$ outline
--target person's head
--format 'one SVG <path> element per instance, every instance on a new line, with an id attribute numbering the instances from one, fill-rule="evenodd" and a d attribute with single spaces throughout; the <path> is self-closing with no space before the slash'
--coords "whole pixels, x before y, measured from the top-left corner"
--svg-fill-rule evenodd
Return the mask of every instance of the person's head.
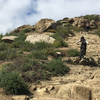
<path id="1" fill-rule="evenodd" d="M 84 36 L 82 36 L 81 39 L 82 42 L 84 40 Z"/>

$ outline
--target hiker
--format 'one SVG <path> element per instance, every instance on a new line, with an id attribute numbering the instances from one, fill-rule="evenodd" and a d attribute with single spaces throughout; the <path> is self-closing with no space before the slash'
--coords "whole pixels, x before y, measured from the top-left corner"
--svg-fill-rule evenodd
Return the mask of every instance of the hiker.
<path id="1" fill-rule="evenodd" d="M 90 25 L 89 22 L 86 22 L 85 30 L 88 34 L 88 30 L 90 29 Z"/>
<path id="2" fill-rule="evenodd" d="M 81 46 L 80 49 L 82 49 L 84 45 L 84 54 L 85 56 L 86 54 L 86 50 L 88 42 L 89 41 L 85 41 L 87 40 L 82 36 L 78 42 L 75 43 L 79 44 L 77 43 L 81 42 Z"/>

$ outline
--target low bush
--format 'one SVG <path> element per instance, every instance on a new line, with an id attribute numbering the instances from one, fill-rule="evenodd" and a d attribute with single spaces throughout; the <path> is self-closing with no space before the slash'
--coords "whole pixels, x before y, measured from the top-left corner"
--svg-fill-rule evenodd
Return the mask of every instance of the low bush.
<path id="1" fill-rule="evenodd" d="M 7 94 L 14 94 L 18 95 L 23 94 L 28 94 L 29 92 L 28 85 L 26 84 L 25 83 L 21 77 L 20 77 L 18 73 L 12 72 L 8 73 L 3 71 L 0 73 L 0 86 L 3 87 L 3 88 Z"/>
<path id="2" fill-rule="evenodd" d="M 49 32 L 56 33 L 58 31 L 54 29 L 50 29 L 46 31 Z"/>
<path id="3" fill-rule="evenodd" d="M 38 51 L 32 51 L 28 56 L 29 58 L 40 59 L 47 60 L 47 51 L 45 50 L 40 50 L 42 51 L 36 50 Z"/>
<path id="4" fill-rule="evenodd" d="M 30 52 L 31 51 L 34 49 L 34 44 L 31 43 L 27 41 L 25 43 L 24 41 L 20 47 L 21 50 L 24 51 Z"/>
<path id="5" fill-rule="evenodd" d="M 71 57 L 79 56 L 79 51 L 76 49 L 71 49 L 67 51 L 68 55 Z"/>
<path id="6" fill-rule="evenodd" d="M 0 45 L 0 51 L 6 50 L 9 46 L 10 45 L 4 42 L 1 42 Z"/>
<path id="7" fill-rule="evenodd" d="M 62 40 L 57 40 L 51 45 L 54 45 L 52 46 L 56 48 L 61 47 L 68 47 L 68 45 L 65 41 L 64 43 L 64 40 L 60 39 Z"/>
<path id="8" fill-rule="evenodd" d="M 1 40 L 3 36 L 4 35 L 0 34 L 0 43 L 3 41 Z"/>
<path id="9" fill-rule="evenodd" d="M 97 35 L 100 37 L 100 29 L 99 29 L 92 34 Z"/>
<path id="10" fill-rule="evenodd" d="M 27 28 L 22 30 L 18 33 L 21 34 L 23 34 L 33 31 Z"/>
<path id="11" fill-rule="evenodd" d="M 87 15 L 85 16 L 84 17 L 84 18 L 89 20 L 89 21 L 93 20 L 98 21 L 99 19 L 99 15 Z"/>
<path id="12" fill-rule="evenodd" d="M 53 76 L 55 75 L 56 76 L 62 75 L 66 74 L 69 70 L 69 68 L 65 65 L 61 59 L 55 59 L 49 62 L 49 63 L 45 65 L 45 68 L 49 71 L 50 71 Z"/>
<path id="13" fill-rule="evenodd" d="M 12 48 L 21 48 L 19 47 L 23 46 L 24 42 L 26 38 L 26 35 L 19 35 L 18 38 L 16 38 L 12 44 L 9 46 Z"/>
<path id="14" fill-rule="evenodd" d="M 34 45 L 34 49 L 39 50 L 46 49 L 52 47 L 52 44 L 44 42 L 45 41 L 40 41 L 42 42 L 36 42 Z"/>
<path id="15" fill-rule="evenodd" d="M 57 32 L 59 35 L 60 36 L 63 38 L 67 38 L 69 35 L 70 34 L 74 35 L 72 31 L 71 32 L 70 28 L 65 27 L 61 26 L 57 26 Z"/>
<path id="16" fill-rule="evenodd" d="M 7 49 L 0 52 L 0 60 L 10 60 L 18 57 L 20 54 L 18 53 L 17 52 L 15 49 Z"/>

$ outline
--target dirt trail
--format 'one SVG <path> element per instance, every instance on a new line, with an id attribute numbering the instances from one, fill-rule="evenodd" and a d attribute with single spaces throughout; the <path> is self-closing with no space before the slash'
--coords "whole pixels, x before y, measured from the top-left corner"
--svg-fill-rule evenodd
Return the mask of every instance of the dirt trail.
<path id="1" fill-rule="evenodd" d="M 45 84 L 59 84 L 66 83 L 64 84 L 69 83 L 71 83 L 84 80 L 84 83 L 87 79 L 91 79 L 95 74 L 99 69 L 100 71 L 100 68 L 98 67 L 93 66 L 95 67 L 93 67 L 81 65 L 75 65 L 67 64 L 67 66 L 69 66 L 71 70 L 70 71 L 66 76 L 60 77 L 53 77 L 51 81 L 46 81 Z M 82 34 L 80 33 L 76 33 L 74 37 L 70 37 L 69 36 L 68 41 L 65 41 L 69 44 L 69 48 L 61 48 L 63 49 L 59 48 L 62 50 L 65 50 L 73 48 L 74 49 L 80 49 L 80 45 L 77 45 L 76 43 L 80 38 L 82 36 L 86 37 L 85 38 L 89 43 L 89 45 L 87 45 L 87 55 L 85 56 L 96 58 L 98 58 L 100 54 L 100 45 L 99 47 L 100 43 L 100 37 L 96 35 L 91 34 L 87 34 L 83 33 Z M 44 85 L 44 82 L 43 83 Z"/>

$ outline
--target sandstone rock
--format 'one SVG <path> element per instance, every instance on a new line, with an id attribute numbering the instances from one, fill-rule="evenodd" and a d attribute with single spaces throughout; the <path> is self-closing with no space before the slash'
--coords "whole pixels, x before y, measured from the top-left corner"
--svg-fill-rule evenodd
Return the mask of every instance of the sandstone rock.
<path id="1" fill-rule="evenodd" d="M 30 98 L 28 96 L 24 95 L 20 95 L 18 96 L 14 96 L 13 95 L 12 100 L 29 100 Z"/>
<path id="2" fill-rule="evenodd" d="M 46 89 L 48 88 L 43 87 L 45 88 L 37 88 L 35 95 L 46 95 L 50 92 Z"/>
<path id="3" fill-rule="evenodd" d="M 60 87 L 56 96 L 57 96 L 57 98 L 65 99 L 70 98 L 68 99 L 82 100 L 91 100 L 91 92 L 90 87 L 88 87 L 84 85 L 83 86 L 78 84 L 66 84 L 68 85 L 63 85 Z"/>
<path id="4" fill-rule="evenodd" d="M 4 36 L 1 40 L 5 41 L 5 42 L 9 43 L 13 42 L 15 38 L 19 38 L 16 36 Z"/>
<path id="5" fill-rule="evenodd" d="M 33 86 L 30 86 L 30 90 L 31 92 L 35 91 L 37 87 L 35 85 L 31 85 Z"/>
<path id="6" fill-rule="evenodd" d="M 34 26 L 28 25 L 23 25 L 19 27 L 12 32 L 18 33 L 24 29 L 35 30 Z"/>
<path id="7" fill-rule="evenodd" d="M 57 56 L 61 56 L 62 53 L 60 52 L 56 52 Z"/>
<path id="8" fill-rule="evenodd" d="M 56 22 L 54 20 L 50 19 L 42 19 L 36 23 L 35 26 L 34 26 L 39 33 L 42 33 L 48 30 L 49 29 L 56 29 Z"/>
<path id="9" fill-rule="evenodd" d="M 29 42 L 34 44 L 35 42 L 39 42 L 43 41 L 48 43 L 52 43 L 56 40 L 54 38 L 50 37 L 47 35 L 28 35 L 25 41 L 29 41 Z"/>
<path id="10" fill-rule="evenodd" d="M 68 21 L 68 22 L 72 24 L 74 21 L 74 19 L 73 18 L 69 18 Z"/>
<path id="11" fill-rule="evenodd" d="M 91 20 L 90 22 L 90 26 L 93 30 L 94 29 L 98 28 L 96 23 L 95 20 Z"/>

